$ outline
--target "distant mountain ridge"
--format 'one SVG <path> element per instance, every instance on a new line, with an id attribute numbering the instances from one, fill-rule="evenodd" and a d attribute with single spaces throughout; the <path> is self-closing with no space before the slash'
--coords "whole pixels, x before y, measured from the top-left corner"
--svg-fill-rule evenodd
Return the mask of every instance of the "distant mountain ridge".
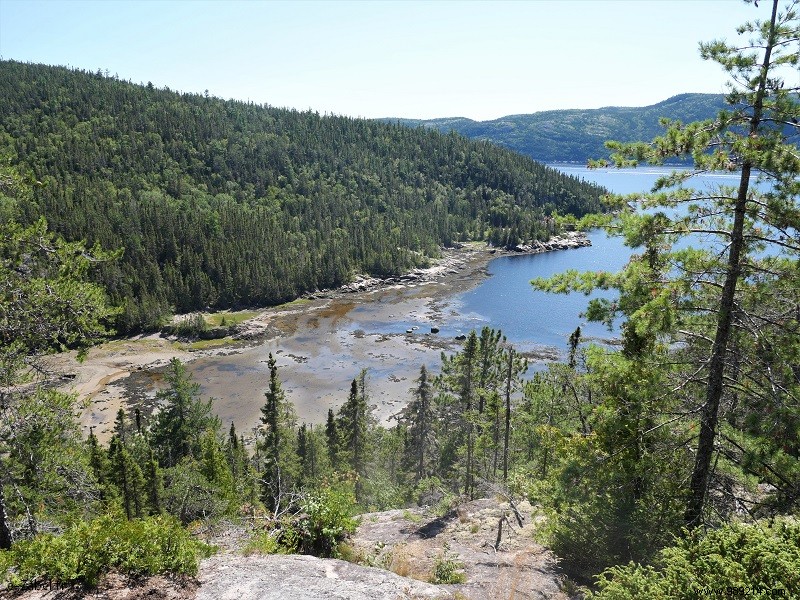
<path id="1" fill-rule="evenodd" d="M 687 122 L 714 118 L 725 105 L 724 94 L 683 93 L 650 106 L 640 107 L 607 107 L 596 109 L 574 109 L 543 111 L 530 114 L 511 115 L 488 121 L 476 121 L 461 117 L 440 118 L 427 120 L 388 118 L 380 120 L 415 127 L 425 127 L 445 132 L 454 131 L 469 138 L 489 141 L 545 163 L 569 162 L 585 162 L 590 158 L 606 157 L 608 152 L 604 146 L 604 142 L 611 139 L 621 141 L 649 140 L 663 132 L 658 120 L 665 118 Z"/>

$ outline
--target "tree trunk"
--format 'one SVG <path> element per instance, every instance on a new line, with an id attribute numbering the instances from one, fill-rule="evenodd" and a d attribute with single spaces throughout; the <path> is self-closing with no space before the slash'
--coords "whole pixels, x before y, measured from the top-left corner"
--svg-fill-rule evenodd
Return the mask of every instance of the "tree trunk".
<path id="1" fill-rule="evenodd" d="M 512 372 L 514 357 L 514 351 L 511 347 L 508 352 L 508 364 L 505 395 L 505 427 L 504 436 L 503 459 L 503 481 L 507 484 L 510 434 L 511 410 L 511 394 Z"/>
<path id="2" fill-rule="evenodd" d="M 700 415 L 700 432 L 695 463 L 689 488 L 690 494 L 684 517 L 687 528 L 693 528 L 701 524 L 703 515 L 718 424 L 719 409 L 724 388 L 724 375 L 728 343 L 732 327 L 736 288 L 741 272 L 741 253 L 744 247 L 744 225 L 752 163 L 747 159 L 743 164 L 737 198 L 734 207 L 734 222 L 730 237 L 730 246 L 726 274 L 717 315 L 716 331 L 711 353 L 706 391 L 706 400 Z M 778 0 L 774 0 L 771 17 L 769 37 L 762 65 L 749 128 L 751 139 L 756 137 L 761 123 L 763 107 L 772 49 L 776 40 L 776 21 Z"/>
<path id="3" fill-rule="evenodd" d="M 0 550 L 6 550 L 10 549 L 12 544 L 11 533 L 8 524 L 8 517 L 6 511 L 5 501 L 3 493 L 3 486 L 0 481 Z"/>

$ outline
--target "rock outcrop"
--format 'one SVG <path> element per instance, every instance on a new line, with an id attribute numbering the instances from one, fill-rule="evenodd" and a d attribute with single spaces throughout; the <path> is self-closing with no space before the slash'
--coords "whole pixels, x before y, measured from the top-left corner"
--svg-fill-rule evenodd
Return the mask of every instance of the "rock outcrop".
<path id="1" fill-rule="evenodd" d="M 174 578 L 161 576 L 145 578 L 124 577 L 115 572 L 107 575 L 96 589 L 86 591 L 78 587 L 29 589 L 21 591 L 0 590 L 0 597 L 18 600 L 75 600 L 81 598 L 96 600 L 295 600 L 498 600 L 567 599 L 555 558 L 549 551 L 534 542 L 532 534 L 536 525 L 530 504 L 523 502 L 517 506 L 523 523 L 520 527 L 510 504 L 495 499 L 483 499 L 461 504 L 443 516 L 437 516 L 418 508 L 393 510 L 362 515 L 360 527 L 348 542 L 349 552 L 358 563 L 296 555 L 241 555 L 241 549 L 248 536 L 246 528 L 231 525 L 213 534 L 210 539 L 221 551 L 201 561 L 197 578 Z M 429 584 L 438 560 L 451 559 L 465 579 L 462 583 Z M 502 526 L 502 539 L 497 543 L 498 526 Z"/>
<path id="2" fill-rule="evenodd" d="M 361 566 L 340 560 L 315 558 L 310 556 L 293 555 L 285 556 L 279 555 L 238 557 L 219 555 L 206 559 L 202 563 L 196 600 L 369 600 L 390 599 L 395 600 L 452 599 L 453 595 L 446 589 L 404 577 L 383 569 Z"/>
<path id="3" fill-rule="evenodd" d="M 442 517 L 431 516 L 421 509 L 402 509 L 362 515 L 361 523 L 351 542 L 357 553 L 370 563 L 377 564 L 412 578 L 429 580 L 438 559 L 449 558 L 461 566 L 465 579 L 463 583 L 437 586 L 452 592 L 456 597 L 474 600 L 485 600 L 514 598 L 518 600 L 546 599 L 565 600 L 569 597 L 562 590 L 563 578 L 560 574 L 554 554 L 533 541 L 533 533 L 536 525 L 530 504 L 523 502 L 518 507 L 524 524 L 520 527 L 509 503 L 488 498 L 462 504 Z M 502 540 L 496 548 L 498 528 L 502 522 Z"/>
<path id="4" fill-rule="evenodd" d="M 559 236 L 555 236 L 545 242 L 535 241 L 528 245 L 526 244 L 517 245 L 509 250 L 520 253 L 539 253 L 560 250 L 573 249 L 591 246 L 591 241 L 585 233 L 578 231 L 566 232 Z"/>

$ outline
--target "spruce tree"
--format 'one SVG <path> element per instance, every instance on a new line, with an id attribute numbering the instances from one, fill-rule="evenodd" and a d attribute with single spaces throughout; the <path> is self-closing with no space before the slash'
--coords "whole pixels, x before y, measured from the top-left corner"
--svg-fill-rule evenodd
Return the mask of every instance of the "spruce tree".
<path id="1" fill-rule="evenodd" d="M 333 409 L 329 407 L 327 414 L 326 421 L 325 434 L 326 446 L 330 462 L 334 469 L 338 469 L 339 465 L 340 443 L 340 437 L 336 418 Z"/>
<path id="2" fill-rule="evenodd" d="M 371 425 L 371 418 L 366 387 L 366 369 L 360 372 L 358 377 L 352 381 L 349 395 L 347 400 L 338 413 L 337 428 L 340 435 L 342 452 L 349 467 L 356 475 L 356 496 L 360 499 L 364 491 L 363 479 L 366 475 L 367 457 L 370 442 L 369 437 Z"/>
<path id="3" fill-rule="evenodd" d="M 426 367 L 422 364 L 416 387 L 412 389 L 413 398 L 402 412 L 401 422 L 407 429 L 406 443 L 404 453 L 404 459 L 405 467 L 413 473 L 413 480 L 416 484 L 422 479 L 432 474 L 436 448 L 436 423 L 437 415 L 434 400 L 434 390 L 429 380 Z"/>
<path id="4" fill-rule="evenodd" d="M 268 367 L 270 371 L 269 387 L 265 394 L 266 401 L 261 410 L 262 437 L 259 443 L 263 460 L 262 483 L 262 497 L 270 510 L 277 511 L 283 498 L 288 495 L 296 483 L 298 473 L 294 431 L 296 420 L 293 406 L 287 401 L 278 375 L 276 361 L 270 352 L 268 360 Z"/>
<path id="5" fill-rule="evenodd" d="M 145 478 L 141 468 L 130 452 L 126 435 L 126 421 L 124 412 L 121 408 L 118 412 L 114 427 L 115 431 L 109 445 L 109 458 L 112 478 L 119 490 L 123 508 L 127 519 L 140 518 L 146 515 L 146 498 L 147 488 Z"/>
<path id="6" fill-rule="evenodd" d="M 449 357 L 442 354 L 442 373 L 437 379 L 437 385 L 446 395 L 450 399 L 445 407 L 444 419 L 448 422 L 448 444 L 452 445 L 463 458 L 463 493 L 468 497 L 472 498 L 474 494 L 474 484 L 475 466 L 474 462 L 475 442 L 475 424 L 477 412 L 479 365 L 479 344 L 476 332 L 472 330 L 468 336 L 461 351 Z"/>
<path id="7" fill-rule="evenodd" d="M 151 443 L 162 467 L 166 468 L 174 466 L 187 457 L 198 458 L 202 437 L 207 430 L 218 431 L 220 424 L 218 419 L 212 412 L 212 399 L 204 400 L 200 398 L 199 384 L 194 381 L 180 360 L 172 358 L 164 376 L 168 387 L 156 394 L 157 400 L 166 404 L 156 415 L 150 434 Z"/>

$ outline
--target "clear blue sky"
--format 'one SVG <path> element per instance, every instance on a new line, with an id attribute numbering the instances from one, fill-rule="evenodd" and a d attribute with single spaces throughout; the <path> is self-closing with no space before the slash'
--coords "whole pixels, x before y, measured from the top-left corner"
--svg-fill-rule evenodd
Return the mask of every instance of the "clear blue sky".
<path id="1" fill-rule="evenodd" d="M 551 109 L 649 105 L 681 92 L 724 92 L 725 75 L 720 68 L 699 58 L 697 42 L 720 38 L 735 39 L 735 27 L 748 19 L 769 17 L 770 1 L 764 0 L 758 7 L 735 0 L 520 1 L 508 2 L 398 2 L 158 1 L 70 1 L 0 0 L 0 54 L 1 58 L 111 72 L 123 79 L 189 92 L 208 92 L 215 96 L 351 116 L 424 118 L 462 116 L 481 120 Z"/>

